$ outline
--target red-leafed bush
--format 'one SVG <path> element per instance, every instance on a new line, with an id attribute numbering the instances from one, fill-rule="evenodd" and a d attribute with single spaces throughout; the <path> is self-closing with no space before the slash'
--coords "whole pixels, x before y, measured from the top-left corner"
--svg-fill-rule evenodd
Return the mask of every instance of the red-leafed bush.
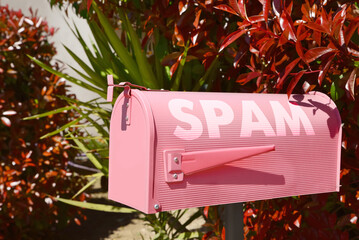
<path id="1" fill-rule="evenodd" d="M 58 135 L 40 140 L 41 136 L 56 129 L 74 119 L 74 112 L 70 111 L 35 120 L 24 121 L 23 118 L 35 114 L 49 111 L 66 105 L 65 101 L 58 99 L 56 95 L 71 96 L 67 95 L 66 84 L 61 80 L 30 61 L 26 54 L 33 56 L 57 69 L 58 65 L 51 60 L 56 52 L 53 46 L 49 41 L 49 37 L 53 35 L 54 29 L 48 27 L 47 23 L 33 14 L 29 17 L 24 16 L 21 12 L 9 10 L 7 6 L 0 6 L 0 13 L 0 163 L 0 239 L 36 239 L 48 237 L 49 230 L 57 226 L 66 224 L 79 212 L 65 205 L 57 205 L 49 196 L 65 196 L 70 197 L 83 186 L 83 181 L 68 171 L 67 163 L 68 159 L 73 158 L 76 152 L 65 139 Z"/>

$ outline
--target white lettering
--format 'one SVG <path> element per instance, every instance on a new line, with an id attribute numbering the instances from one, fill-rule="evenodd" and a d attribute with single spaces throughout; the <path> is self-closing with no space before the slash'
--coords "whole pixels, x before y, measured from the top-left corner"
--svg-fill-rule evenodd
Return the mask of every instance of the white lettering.
<path id="1" fill-rule="evenodd" d="M 220 138 L 220 131 L 219 126 L 222 125 L 226 125 L 230 124 L 233 120 L 234 118 L 234 114 L 232 108 L 226 103 L 222 101 L 216 100 L 200 100 L 205 116 L 208 130 L 209 138 Z M 221 111 L 221 115 L 217 115 L 216 113 L 216 109 L 220 111 Z"/>
<path id="2" fill-rule="evenodd" d="M 243 101 L 242 102 L 242 123 L 240 136 L 243 137 L 251 137 L 253 131 L 263 131 L 266 137 L 267 136 L 276 136 L 274 131 L 268 120 L 257 104 L 252 100 L 245 100 Z M 253 122 L 253 114 L 257 119 L 257 121 Z"/>
<path id="3" fill-rule="evenodd" d="M 183 99 L 173 99 L 168 102 L 169 109 L 172 115 L 178 120 L 189 124 L 191 127 L 189 130 L 185 129 L 180 126 L 177 126 L 174 132 L 174 135 L 182 139 L 187 140 L 193 140 L 198 138 L 202 135 L 203 129 L 202 124 L 200 119 L 193 115 L 182 111 L 182 108 L 186 108 L 192 110 L 193 110 L 193 102 Z"/>
<path id="4" fill-rule="evenodd" d="M 291 117 L 282 105 L 277 101 L 270 101 L 271 106 L 275 117 L 277 136 L 286 136 L 286 127 L 285 123 L 286 123 L 294 136 L 300 136 L 300 124 L 301 122 L 307 135 L 315 135 L 315 133 L 311 123 L 307 116 L 301 107 L 293 104 L 289 104 L 290 109 L 292 117 Z"/>

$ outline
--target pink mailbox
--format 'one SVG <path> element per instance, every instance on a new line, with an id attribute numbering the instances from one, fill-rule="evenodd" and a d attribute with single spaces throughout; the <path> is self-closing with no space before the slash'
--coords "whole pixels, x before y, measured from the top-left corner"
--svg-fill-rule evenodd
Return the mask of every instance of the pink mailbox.
<path id="1" fill-rule="evenodd" d="M 301 95 L 293 95 L 289 98 L 284 94 L 253 94 L 231 93 L 177 92 L 130 89 L 127 84 L 109 85 L 109 101 L 112 97 L 112 87 L 121 86 L 126 88 L 118 98 L 114 106 L 111 119 L 110 136 L 109 198 L 148 213 L 193 207 L 259 200 L 309 194 L 339 191 L 341 132 L 341 119 L 335 104 L 324 94 L 317 92 Z"/>

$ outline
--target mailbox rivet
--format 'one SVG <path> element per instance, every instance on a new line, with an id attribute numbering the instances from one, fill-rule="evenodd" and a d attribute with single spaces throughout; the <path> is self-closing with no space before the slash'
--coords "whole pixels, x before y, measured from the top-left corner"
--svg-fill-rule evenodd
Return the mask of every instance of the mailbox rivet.
<path id="1" fill-rule="evenodd" d="M 178 157 L 174 157 L 174 162 L 176 163 L 180 162 L 178 160 Z"/>
<path id="2" fill-rule="evenodd" d="M 173 178 L 176 179 L 178 178 L 178 175 L 177 174 L 173 174 Z"/>
<path id="3" fill-rule="evenodd" d="M 154 207 L 155 210 L 158 210 L 160 208 L 159 204 L 155 204 Z"/>

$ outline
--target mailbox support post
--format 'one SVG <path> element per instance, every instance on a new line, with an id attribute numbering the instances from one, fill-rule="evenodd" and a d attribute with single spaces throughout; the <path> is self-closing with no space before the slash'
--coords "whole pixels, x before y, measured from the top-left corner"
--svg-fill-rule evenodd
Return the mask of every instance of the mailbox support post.
<path id="1" fill-rule="evenodd" d="M 225 230 L 226 240 L 242 240 L 244 239 L 244 235 L 243 214 L 243 203 L 232 203 L 234 204 L 229 204 L 224 206 L 225 209 L 224 214 L 224 220 Z"/>

